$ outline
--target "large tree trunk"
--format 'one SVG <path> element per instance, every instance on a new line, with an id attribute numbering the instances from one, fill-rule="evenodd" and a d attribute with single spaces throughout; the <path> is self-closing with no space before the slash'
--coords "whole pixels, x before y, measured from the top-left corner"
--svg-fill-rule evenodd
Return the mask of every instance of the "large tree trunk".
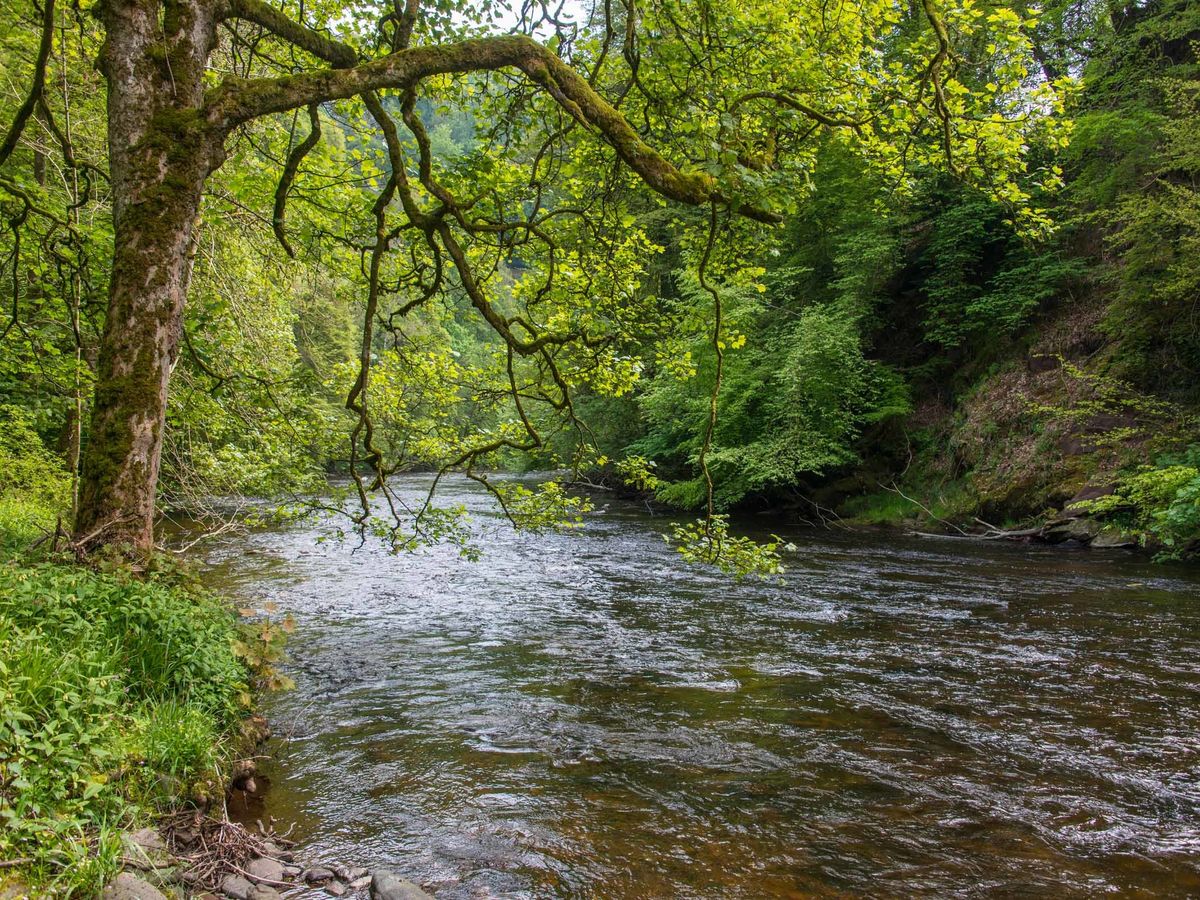
<path id="1" fill-rule="evenodd" d="M 220 143 L 200 116 L 203 68 L 213 45 L 214 25 L 203 0 L 159 4 L 150 0 L 111 0 L 103 5 L 107 40 L 100 60 L 108 85 L 108 126 L 115 240 L 107 317 L 101 343 L 90 430 L 82 461 L 81 491 L 75 534 L 84 550 L 108 544 L 140 555 L 152 548 L 156 488 L 160 462 L 169 378 L 177 356 L 190 269 L 190 251 L 205 180 L 220 161 Z"/>

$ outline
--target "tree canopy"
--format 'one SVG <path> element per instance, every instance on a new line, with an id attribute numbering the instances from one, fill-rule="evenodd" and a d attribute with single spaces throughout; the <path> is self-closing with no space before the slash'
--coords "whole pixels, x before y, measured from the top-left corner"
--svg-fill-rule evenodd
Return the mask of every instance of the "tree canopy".
<path id="1" fill-rule="evenodd" d="M 162 456 L 164 497 L 177 500 L 226 491 L 303 492 L 332 464 L 353 477 L 361 507 L 354 522 L 402 545 L 463 534 L 452 511 L 402 508 L 387 478 L 412 466 L 466 473 L 490 486 L 515 521 L 538 528 L 574 520 L 580 503 L 553 484 L 538 490 L 492 482 L 487 471 L 520 458 L 582 470 L 608 462 L 603 408 L 635 394 L 651 430 L 622 452 L 666 497 L 707 511 L 693 537 L 711 547 L 714 517 L 739 497 L 847 464 L 864 428 L 913 408 L 902 379 L 872 356 L 862 333 L 877 316 L 872 299 L 905 255 L 898 212 L 960 198 L 935 221 L 926 290 L 927 338 L 951 352 L 982 334 L 1018 327 L 1077 270 L 1034 249 L 1048 235 L 1071 126 L 1066 114 L 1092 50 L 1121 8 L 1083 2 L 1038 9 L 1019 2 L 744 2 L 605 2 L 568 12 L 541 4 L 331 4 L 146 0 L 70 7 L 8 3 L 3 46 L 13 65 L 0 156 L 11 302 L 5 357 L 31 377 L 8 393 L 82 456 L 75 538 L 83 550 L 107 543 L 148 544 Z M 685 462 L 682 479 L 645 469 L 640 459 Z M 786 318 L 771 314 L 789 291 L 807 299 Z M 760 385 L 730 408 L 720 392 Z"/>

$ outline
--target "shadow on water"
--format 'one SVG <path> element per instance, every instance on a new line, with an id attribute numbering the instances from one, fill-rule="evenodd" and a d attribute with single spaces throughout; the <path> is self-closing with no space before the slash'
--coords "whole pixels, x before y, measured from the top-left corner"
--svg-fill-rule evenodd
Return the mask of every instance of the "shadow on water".
<path id="1" fill-rule="evenodd" d="M 403 871 L 444 897 L 720 897 L 1200 895 L 1200 575 L 1124 556 L 830 532 L 797 532 L 786 585 L 738 584 L 680 563 L 658 535 L 664 525 L 636 507 L 611 501 L 581 535 L 515 535 L 501 526 L 485 495 L 457 481 L 442 496 L 472 508 L 490 534 L 481 563 L 464 562 L 449 548 L 396 557 L 373 547 L 318 543 L 309 528 L 262 531 L 212 552 L 210 584 L 278 604 L 298 617 L 289 666 L 299 688 L 266 700 L 279 739 L 268 810 L 282 823 L 295 821 L 305 855 Z"/>

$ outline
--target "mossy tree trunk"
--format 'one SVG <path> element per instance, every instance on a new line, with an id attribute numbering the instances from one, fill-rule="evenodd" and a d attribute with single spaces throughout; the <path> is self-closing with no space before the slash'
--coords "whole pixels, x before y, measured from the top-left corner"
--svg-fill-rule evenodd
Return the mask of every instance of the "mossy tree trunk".
<path id="1" fill-rule="evenodd" d="M 141 553 L 152 547 L 156 485 L 159 472 L 169 377 L 177 356 L 190 270 L 191 246 L 205 179 L 220 162 L 220 143 L 212 139 L 201 115 L 204 64 L 214 44 L 214 20 L 202 3 L 111 0 L 102 6 L 107 39 L 99 61 L 108 83 L 108 121 L 115 241 L 107 315 L 97 367 L 97 381 L 88 441 L 82 457 L 81 495 L 74 532 L 85 550 L 103 544 Z"/>

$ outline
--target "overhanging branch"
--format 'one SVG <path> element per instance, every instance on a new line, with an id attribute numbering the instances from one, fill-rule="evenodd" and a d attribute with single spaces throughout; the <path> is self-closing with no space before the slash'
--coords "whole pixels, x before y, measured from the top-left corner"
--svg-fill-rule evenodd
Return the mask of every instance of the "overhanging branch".
<path id="1" fill-rule="evenodd" d="M 295 21 L 261 0 L 228 0 L 223 18 L 238 18 L 258 25 L 275 35 L 318 58 L 343 69 L 357 64 L 357 56 L 351 48 Z"/>
<path id="2" fill-rule="evenodd" d="M 431 76 L 516 68 L 541 87 L 580 123 L 603 138 L 647 185 L 665 197 L 692 205 L 718 202 L 749 218 L 768 223 L 779 223 L 780 215 L 739 202 L 735 197 L 724 196 L 714 178 L 706 173 L 681 171 L 643 140 L 623 116 L 580 75 L 548 49 L 524 35 L 502 35 L 437 46 L 416 47 L 347 68 L 322 70 L 269 79 L 230 79 L 207 95 L 205 115 L 215 128 L 225 131 L 260 117 L 318 103 L 344 99 L 383 89 L 409 89 Z M 258 0 L 233 0 L 238 3 L 254 3 Z"/>

